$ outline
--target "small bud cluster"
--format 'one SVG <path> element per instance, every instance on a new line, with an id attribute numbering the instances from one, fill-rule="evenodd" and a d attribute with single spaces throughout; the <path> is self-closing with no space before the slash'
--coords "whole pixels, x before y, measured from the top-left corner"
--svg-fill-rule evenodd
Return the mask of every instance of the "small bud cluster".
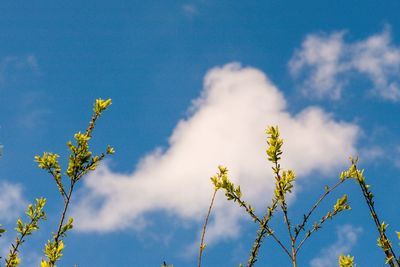
<path id="1" fill-rule="evenodd" d="M 345 255 L 340 255 L 339 258 L 339 267 L 353 267 L 354 265 L 354 257 L 350 256 L 351 255 L 343 256 Z"/>

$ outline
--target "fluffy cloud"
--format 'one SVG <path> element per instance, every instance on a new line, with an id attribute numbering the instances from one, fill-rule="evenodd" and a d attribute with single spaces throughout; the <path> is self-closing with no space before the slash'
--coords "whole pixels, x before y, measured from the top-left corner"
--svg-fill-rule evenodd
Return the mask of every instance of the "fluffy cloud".
<path id="1" fill-rule="evenodd" d="M 337 229 L 337 241 L 329 247 L 322 249 L 319 256 L 315 258 L 310 261 L 310 267 L 333 267 L 338 265 L 338 259 L 341 254 L 347 255 L 351 251 L 352 247 L 356 244 L 358 237 L 362 230 L 361 228 L 357 228 L 350 225 L 345 225 Z"/>
<path id="2" fill-rule="evenodd" d="M 371 92 L 387 100 L 394 101 L 400 100 L 400 76 L 398 75 L 400 70 L 400 47 L 393 44 L 390 31 L 386 28 L 383 32 L 369 37 L 364 40 L 353 42 L 347 42 L 344 40 L 345 32 L 337 32 L 329 35 L 323 34 L 311 34 L 306 37 L 300 49 L 295 52 L 289 63 L 289 68 L 293 76 L 303 80 L 303 92 L 308 95 L 318 97 L 329 97 L 333 99 L 339 99 L 345 86 L 352 80 L 350 79 L 360 75 L 367 77 L 372 84 Z"/>
<path id="3" fill-rule="evenodd" d="M 22 212 L 26 206 L 26 202 L 23 198 L 22 193 L 22 188 L 18 185 L 11 184 L 0 180 L 0 192 L 3 192 L 0 196 L 0 220 L 4 222 L 10 222 L 16 219 Z"/>
<path id="4" fill-rule="evenodd" d="M 337 121 L 318 107 L 310 107 L 294 115 L 287 111 L 287 104 L 283 95 L 260 70 L 233 63 L 210 70 L 204 80 L 204 88 L 200 97 L 193 102 L 190 116 L 178 122 L 169 140 L 169 146 L 165 149 L 158 148 L 143 158 L 133 172 L 128 174 L 113 172 L 105 165 L 85 179 L 84 186 L 80 193 L 81 197 L 73 211 L 78 229 L 82 231 L 110 231 L 132 227 L 145 227 L 147 213 L 162 210 L 179 218 L 199 222 L 203 220 L 212 194 L 212 186 L 209 179 L 217 170 L 217 164 L 229 167 L 231 179 L 241 186 L 245 199 L 254 204 L 256 208 L 264 208 L 265 202 L 272 198 L 274 181 L 265 155 L 266 139 L 264 132 L 267 125 L 279 125 L 283 137 L 285 141 L 283 167 L 294 169 L 301 180 L 314 171 L 336 175 L 346 163 L 348 156 L 355 153 L 355 144 L 359 131 L 357 125 Z M 235 236 L 239 231 L 239 220 L 243 214 L 241 210 L 225 200 L 223 195 L 219 193 L 208 233 L 208 243 L 218 238 Z"/>
<path id="5" fill-rule="evenodd" d="M 310 35 L 306 37 L 301 49 L 297 51 L 289 63 L 290 70 L 293 75 L 297 76 L 307 67 L 309 67 L 309 75 L 305 82 L 305 88 L 313 89 L 312 90 L 319 98 L 326 95 L 335 99 L 339 98 L 341 93 L 343 84 L 338 81 L 337 76 L 344 70 L 344 68 L 340 61 L 344 48 L 343 39 L 344 32 L 339 32 L 328 36 L 316 35 Z M 307 93 L 311 92 L 305 91 Z"/>

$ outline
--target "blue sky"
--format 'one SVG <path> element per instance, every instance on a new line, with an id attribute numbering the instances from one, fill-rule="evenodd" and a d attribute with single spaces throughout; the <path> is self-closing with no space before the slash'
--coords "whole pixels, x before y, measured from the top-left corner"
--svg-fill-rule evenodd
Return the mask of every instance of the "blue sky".
<path id="1" fill-rule="evenodd" d="M 268 125 L 279 125 L 285 139 L 283 168 L 294 168 L 299 177 L 290 202 L 292 221 L 297 222 L 319 196 L 326 184 L 334 184 L 340 172 L 347 168 L 349 155 L 360 155 L 360 163 L 376 196 L 376 204 L 384 220 L 389 223 L 390 235 L 396 248 L 395 230 L 400 230 L 398 208 L 400 146 L 398 118 L 400 99 L 400 26 L 398 1 L 269 1 L 117 1 L 39 1 L 27 3 L 23 1 L 1 1 L 0 7 L 0 142 L 5 147 L 0 163 L 0 222 L 10 230 L 0 243 L 3 255 L 12 237 L 15 219 L 22 215 L 26 204 L 41 196 L 48 198 L 48 219 L 22 248 L 23 266 L 36 266 L 42 255 L 43 245 L 55 229 L 63 202 L 49 176 L 36 167 L 32 157 L 45 151 L 58 152 L 65 161 L 67 154 L 66 143 L 77 131 L 85 129 L 95 98 L 113 98 L 113 104 L 98 123 L 92 144 L 94 151 L 100 152 L 108 144 L 114 145 L 117 153 L 83 181 L 74 197 L 70 213 L 76 220 L 74 231 L 68 235 L 62 266 L 160 266 L 164 260 L 177 266 L 194 266 L 198 256 L 194 250 L 212 192 L 210 177 L 221 163 L 231 170 L 232 180 L 242 185 L 243 195 L 261 212 L 272 198 L 273 183 L 269 164 L 266 160 L 264 128 Z M 336 266 L 337 253 L 352 253 L 359 266 L 383 266 L 383 253 L 375 246 L 377 234 L 357 187 L 349 182 L 324 203 L 315 216 L 316 221 L 344 193 L 348 194 L 353 210 L 326 224 L 320 233 L 310 238 L 299 257 L 299 266 L 322 267 Z M 246 261 L 257 229 L 240 209 L 228 203 L 220 193 L 210 224 L 202 266 L 234 266 Z M 259 266 L 290 266 L 290 262 L 272 240 L 265 240 Z M 287 236 L 278 213 L 272 225 L 284 241 Z"/>

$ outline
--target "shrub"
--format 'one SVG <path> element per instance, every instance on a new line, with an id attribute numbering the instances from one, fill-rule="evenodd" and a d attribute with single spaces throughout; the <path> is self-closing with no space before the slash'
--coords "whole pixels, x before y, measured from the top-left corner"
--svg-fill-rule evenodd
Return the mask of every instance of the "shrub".
<path id="1" fill-rule="evenodd" d="M 351 164 L 350 168 L 340 174 L 338 181 L 330 187 L 326 186 L 323 193 L 309 209 L 298 224 L 293 224 L 289 216 L 290 212 L 287 203 L 287 195 L 292 192 L 296 176 L 294 170 L 286 170 L 282 168 L 280 162 L 282 154 L 283 141 L 280 137 L 278 127 L 268 127 L 266 133 L 268 137 L 266 153 L 271 164 L 275 180 L 274 197 L 262 216 L 257 215 L 252 205 L 244 200 L 240 185 L 236 186 L 229 179 L 227 167 L 219 166 L 217 174 L 211 178 L 213 192 L 210 205 L 205 220 L 200 242 L 198 260 L 198 267 L 202 266 L 201 261 L 206 245 L 204 241 L 208 222 L 217 192 L 223 190 L 228 201 L 236 203 L 258 226 L 254 242 L 251 248 L 246 266 L 250 267 L 255 265 L 264 238 L 271 237 L 287 255 L 293 267 L 297 267 L 297 257 L 304 243 L 330 219 L 332 219 L 342 212 L 350 209 L 346 193 L 335 202 L 331 210 L 327 211 L 321 218 L 310 225 L 309 221 L 311 216 L 330 193 L 337 189 L 345 182 L 352 180 L 357 183 L 370 212 L 378 233 L 378 245 L 384 253 L 387 264 L 393 267 L 400 267 L 400 260 L 396 255 L 391 242 L 387 237 L 386 233 L 388 225 L 379 219 L 374 203 L 374 197 L 361 170 L 357 166 L 358 160 L 350 158 Z M 40 168 L 48 172 L 52 177 L 64 203 L 60 216 L 58 227 L 52 238 L 47 241 L 44 248 L 45 259 L 41 260 L 41 267 L 55 267 L 63 254 L 64 242 L 67 232 L 73 228 L 73 218 L 66 219 L 66 214 L 76 185 L 89 171 L 94 171 L 105 156 L 115 152 L 111 146 L 107 146 L 104 152 L 94 156 L 88 145 L 98 118 L 111 104 L 111 99 L 104 100 L 98 99 L 94 102 L 93 115 L 85 132 L 77 132 L 74 136 L 74 142 L 67 143 L 70 152 L 67 169 L 63 175 L 59 161 L 59 155 L 46 152 L 39 156 L 35 156 L 35 160 Z M 19 218 L 16 223 L 16 229 L 17 235 L 10 248 L 9 253 L 5 260 L 5 267 L 18 267 L 21 262 L 19 255 L 22 244 L 26 241 L 26 238 L 39 228 L 40 221 L 47 219 L 44 210 L 46 199 L 38 198 L 34 204 L 29 204 L 26 212 L 27 218 L 26 222 Z M 278 209 L 282 210 L 290 246 L 285 246 L 281 239 L 269 225 L 269 223 Z M 338 262 L 340 267 L 355 267 L 354 259 L 351 255 L 340 255 Z M 0 224 L 0 237 L 6 231 Z M 173 267 L 164 262 L 162 267 Z M 62 180 L 66 175 L 69 183 Z M 398 236 L 400 240 L 400 232 L 396 232 Z M 2 152 L 0 144 L 0 157 Z"/>
<path id="2" fill-rule="evenodd" d="M 69 141 L 67 144 L 71 153 L 68 158 L 68 166 L 65 174 L 63 174 L 58 159 L 60 155 L 46 152 L 41 156 L 35 156 L 35 160 L 40 168 L 48 172 L 53 179 L 64 202 L 64 206 L 60 216 L 58 227 L 52 238 L 45 243 L 44 253 L 47 259 L 42 259 L 41 263 L 41 267 L 55 267 L 56 262 L 59 261 L 63 254 L 64 244 L 64 239 L 68 231 L 73 228 L 73 218 L 66 219 L 66 215 L 70 202 L 71 204 L 72 195 L 77 183 L 89 172 L 95 170 L 99 163 L 103 160 L 106 155 L 114 153 L 114 149 L 108 145 L 105 151 L 99 155 L 95 155 L 90 151 L 89 144 L 97 120 L 101 115 L 111 104 L 111 99 L 105 100 L 97 99 L 94 104 L 93 113 L 92 117 L 87 128 L 83 133 L 79 132 L 74 135 L 74 142 Z M 39 229 L 39 221 L 47 218 L 43 209 L 47 199 L 38 198 L 35 205 L 29 204 L 26 214 L 28 215 L 28 222 L 24 222 L 18 218 L 16 228 L 17 234 L 15 241 L 11 246 L 9 253 L 5 261 L 6 267 L 16 267 L 20 265 L 19 251 L 27 236 L 31 235 L 35 230 Z M 65 183 L 62 178 L 68 176 L 69 182 Z M 0 235 L 6 230 L 0 228 Z"/>
<path id="3" fill-rule="evenodd" d="M 383 251 L 385 255 L 386 263 L 393 267 L 400 266 L 400 259 L 396 257 L 395 251 L 393 250 L 391 241 L 386 237 L 386 230 L 388 225 L 380 221 L 374 206 L 373 194 L 363 175 L 363 170 L 358 170 L 357 165 L 358 159 L 350 158 L 351 164 L 350 168 L 340 174 L 339 181 L 331 187 L 326 186 L 324 193 L 320 196 L 312 207 L 304 214 L 303 218 L 298 224 L 294 225 L 290 219 L 286 198 L 287 194 L 291 193 L 296 176 L 294 170 L 283 170 L 280 164 L 283 141 L 280 137 L 278 127 L 268 127 L 266 133 L 268 136 L 266 153 L 272 165 L 272 170 L 275 180 L 275 185 L 274 196 L 271 202 L 262 216 L 256 215 L 252 206 L 244 200 L 243 195 L 239 186 L 235 186 L 228 178 L 228 168 L 221 166 L 218 167 L 218 172 L 215 176 L 211 177 L 211 181 L 214 187 L 214 191 L 211 202 L 204 225 L 200 243 L 198 262 L 198 267 L 201 267 L 201 257 L 206 246 L 204 242 L 204 238 L 208 221 L 217 191 L 221 189 L 223 190 L 228 201 L 233 201 L 248 214 L 254 223 L 258 224 L 259 229 L 256 234 L 255 240 L 249 254 L 247 265 L 249 267 L 254 266 L 263 240 L 266 236 L 270 237 L 278 244 L 288 257 L 294 267 L 297 267 L 297 256 L 304 243 L 328 221 L 328 219 L 332 219 L 341 212 L 351 209 L 348 203 L 348 198 L 346 194 L 337 200 L 332 209 L 326 212 L 321 219 L 308 226 L 309 219 L 323 200 L 332 192 L 345 182 L 349 180 L 353 180 L 357 182 L 369 209 L 379 235 L 378 240 L 378 245 Z M 269 225 L 269 223 L 278 208 L 282 210 L 285 225 L 287 230 L 290 247 L 285 246 L 281 239 Z M 354 257 L 340 255 L 338 262 L 340 267 L 354 267 Z M 399 238 L 400 240 L 400 232 L 397 232 Z"/>

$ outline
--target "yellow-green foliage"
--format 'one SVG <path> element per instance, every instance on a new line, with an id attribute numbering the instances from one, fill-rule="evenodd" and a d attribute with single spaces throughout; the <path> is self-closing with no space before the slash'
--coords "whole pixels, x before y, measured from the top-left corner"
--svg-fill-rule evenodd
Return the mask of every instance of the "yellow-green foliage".
<path id="1" fill-rule="evenodd" d="M 96 121 L 107 108 L 112 104 L 111 99 L 103 100 L 98 98 L 94 104 L 92 117 L 85 132 L 77 132 L 74 136 L 74 142 L 68 141 L 67 145 L 71 153 L 68 158 L 68 166 L 65 174 L 69 178 L 70 182 L 68 183 L 69 187 L 67 190 L 62 181 L 61 168 L 58 161 L 59 155 L 46 152 L 41 157 L 36 155 L 35 159 L 38 164 L 39 168 L 46 170 L 51 174 L 64 201 L 64 206 L 57 231 L 53 235 L 52 240 L 49 240 L 45 246 L 44 253 L 47 259 L 41 261 L 41 267 L 53 267 L 57 261 L 61 258 L 64 247 L 63 239 L 68 231 L 73 228 L 73 218 L 69 218 L 65 224 L 65 217 L 75 185 L 80 179 L 90 171 L 95 170 L 101 160 L 108 154 L 112 154 L 116 151 L 108 145 L 105 152 L 95 156 L 90 149 L 89 144 Z"/>
<path id="2" fill-rule="evenodd" d="M 343 256 L 345 255 L 340 255 L 339 258 L 339 267 L 353 267 L 354 265 L 354 257 L 350 256 L 351 255 Z"/>
<path id="3" fill-rule="evenodd" d="M 400 266 L 400 258 L 396 257 L 396 254 L 392 246 L 391 242 L 386 235 L 386 231 L 388 226 L 385 222 L 381 222 L 375 209 L 374 196 L 370 189 L 370 185 L 366 184 L 366 179 L 364 175 L 364 170 L 357 169 L 358 158 L 350 158 L 351 164 L 350 168 L 348 170 L 341 173 L 341 179 L 351 178 L 355 180 L 358 184 L 360 188 L 363 195 L 365 201 L 369 209 L 372 218 L 378 231 L 379 236 L 377 240 L 377 245 L 381 248 L 385 255 L 386 261 L 385 263 L 393 267 Z"/>
<path id="4" fill-rule="evenodd" d="M 36 205 L 29 204 L 26 213 L 29 219 L 30 220 L 26 223 L 19 219 L 17 221 L 17 227 L 15 228 L 18 234 L 17 235 L 14 242 L 11 246 L 11 248 L 7 257 L 5 260 L 6 264 L 6 267 L 15 267 L 19 266 L 20 262 L 19 253 L 19 248 L 25 241 L 26 236 L 31 235 L 34 231 L 40 229 L 38 224 L 40 220 L 46 219 L 46 215 L 43 209 L 47 200 L 43 198 L 38 198 L 40 199 L 36 199 Z"/>
<path id="5" fill-rule="evenodd" d="M 5 231 L 6 231 L 0 223 L 0 238 Z"/>
<path id="6" fill-rule="evenodd" d="M 293 224 L 290 219 L 287 203 L 287 194 L 292 192 L 296 178 L 295 171 L 282 169 L 280 162 L 283 153 L 282 148 L 284 143 L 280 136 L 278 127 L 268 127 L 266 131 L 267 137 L 267 158 L 270 163 L 275 182 L 274 196 L 262 215 L 257 215 L 253 207 L 244 200 L 240 185 L 235 185 L 230 181 L 227 168 L 219 165 L 217 174 L 211 178 L 214 190 L 208 212 L 205 219 L 199 250 L 198 267 L 200 267 L 202 254 L 206 247 L 204 240 L 207 225 L 217 191 L 223 190 L 228 201 L 232 201 L 238 204 L 258 226 L 256 234 L 247 263 L 247 267 L 251 267 L 256 263 L 261 245 L 265 237 L 271 237 L 287 255 L 293 266 L 297 267 L 297 257 L 301 247 L 328 219 L 332 219 L 341 212 L 351 209 L 348 202 L 348 197 L 345 193 L 322 218 L 309 225 L 309 220 L 323 200 L 333 191 L 346 181 L 352 179 L 356 181 L 360 188 L 371 214 L 379 235 L 377 242 L 385 254 L 386 263 L 393 267 L 400 267 L 400 259 L 396 257 L 391 241 L 387 237 L 386 233 L 388 226 L 385 222 L 381 222 L 374 207 L 374 197 L 362 171 L 357 168 L 357 159 L 351 158 L 351 167 L 340 174 L 340 179 L 332 187 L 326 186 L 324 192 L 303 216 L 298 224 Z M 103 153 L 96 155 L 90 150 L 89 144 L 97 120 L 111 104 L 111 99 L 97 99 L 94 104 L 92 117 L 86 130 L 75 134 L 73 140 L 67 143 L 70 153 L 66 170 L 62 172 L 58 154 L 45 152 L 40 156 L 35 156 L 38 167 L 46 171 L 51 175 L 64 202 L 64 206 L 61 212 L 58 226 L 51 239 L 46 242 L 44 249 L 45 258 L 41 262 L 41 267 L 55 267 L 62 256 L 65 247 L 64 240 L 68 231 L 73 228 L 73 218 L 66 219 L 66 215 L 76 183 L 80 181 L 87 173 L 94 170 L 107 154 L 112 154 L 116 151 L 109 144 Z M 34 205 L 30 204 L 26 212 L 29 219 L 26 223 L 21 219 L 17 219 L 17 235 L 5 261 L 6 267 L 18 267 L 21 262 L 19 254 L 21 246 L 25 241 L 26 237 L 39 229 L 39 221 L 47 218 L 43 209 L 47 200 L 39 197 Z M 282 210 L 285 224 L 287 229 L 288 241 L 284 242 L 268 224 L 279 208 Z M 340 267 L 355 267 L 354 259 L 351 255 L 340 255 L 338 262 Z M 0 223 L 0 237 L 5 231 Z M 165 263 L 161 267 L 174 267 Z M 67 184 L 63 182 L 63 178 L 68 180 Z M 396 232 L 399 239 L 400 239 L 400 232 Z"/>
<path id="7" fill-rule="evenodd" d="M 95 156 L 90 149 L 89 144 L 96 121 L 108 107 L 112 104 L 111 99 L 104 100 L 102 99 L 97 99 L 94 104 L 92 117 L 85 132 L 77 132 L 74 136 L 74 142 L 69 141 L 67 145 L 71 153 L 68 158 L 68 166 L 65 174 L 69 179 L 69 183 L 64 184 L 62 170 L 59 160 L 60 156 L 54 153 L 45 152 L 40 156 L 34 156 L 39 168 L 47 171 L 53 179 L 64 202 L 64 206 L 61 214 L 57 230 L 53 235 L 52 239 L 47 241 L 45 245 L 44 252 L 46 259 L 42 259 L 41 263 L 41 267 L 55 267 L 55 263 L 60 260 L 63 254 L 64 244 L 63 240 L 66 236 L 67 232 L 73 228 L 73 218 L 69 218 L 65 223 L 67 212 L 75 185 L 85 174 L 96 169 L 101 160 L 108 154 L 112 154 L 116 151 L 111 146 L 107 146 L 104 153 Z M 43 209 L 47 199 L 38 198 L 35 205 L 30 204 L 26 213 L 30 220 L 26 224 L 20 219 L 17 220 L 17 225 L 16 229 L 18 234 L 5 261 L 7 267 L 14 267 L 19 266 L 20 262 L 19 253 L 20 246 L 25 242 L 25 238 L 30 235 L 39 228 L 38 224 L 40 220 L 47 218 Z M 5 231 L 0 224 L 0 237 Z"/>
<path id="8" fill-rule="evenodd" d="M 303 217 L 303 220 L 295 226 L 291 222 L 286 201 L 287 194 L 292 192 L 296 176 L 294 170 L 283 170 L 280 163 L 281 157 L 283 153 L 282 148 L 284 142 L 280 137 L 278 127 L 267 127 L 266 134 L 268 135 L 266 152 L 268 160 L 272 163 L 272 171 L 274 176 L 275 182 L 274 198 L 272 200 L 271 205 L 266 208 L 266 212 L 261 217 L 257 215 L 251 205 L 243 200 L 243 194 L 239 186 L 235 186 L 228 178 L 228 170 L 226 167 L 218 166 L 219 172 L 211 178 L 214 188 L 214 192 L 220 189 L 224 190 L 228 201 L 232 201 L 238 203 L 259 227 L 247 262 L 248 267 L 252 266 L 256 263 L 258 255 L 263 239 L 267 236 L 272 237 L 288 256 L 294 267 L 297 265 L 297 255 L 304 242 L 325 223 L 327 219 L 331 219 L 336 215 L 345 210 L 350 210 L 347 194 L 337 200 L 332 211 L 328 211 L 320 220 L 313 223 L 309 230 L 305 230 L 306 225 L 310 217 L 324 198 L 341 184 L 349 178 L 345 174 L 335 185 L 330 188 L 327 186 L 324 193 Z M 278 204 L 283 212 L 284 220 L 287 229 L 290 246 L 289 248 L 268 224 L 278 207 Z M 200 267 L 201 257 L 202 252 L 204 249 L 202 242 L 200 246 L 199 263 Z M 204 236 L 206 228 L 205 223 L 202 236 Z M 299 239 L 302 233 L 303 237 Z"/>
<path id="9" fill-rule="evenodd" d="M 167 264 L 165 261 L 161 267 L 173 267 L 173 265 L 167 265 Z"/>
<path id="10" fill-rule="evenodd" d="M 265 131 L 268 135 L 266 152 L 268 160 L 272 163 L 272 169 L 275 180 L 275 184 L 274 197 L 270 206 L 268 206 L 262 218 L 257 216 L 252 206 L 244 201 L 240 186 L 236 186 L 229 180 L 227 167 L 219 167 L 217 175 L 212 177 L 211 180 L 214 186 L 214 194 L 218 189 L 223 189 L 228 200 L 238 203 L 254 221 L 259 224 L 259 229 L 252 247 L 250 251 L 250 255 L 247 264 L 248 267 L 253 266 L 257 260 L 258 252 L 265 236 L 271 236 L 285 252 L 291 261 L 294 267 L 297 267 L 297 255 L 304 242 L 327 221 L 343 211 L 351 209 L 348 200 L 348 196 L 345 194 L 335 202 L 332 210 L 328 211 L 321 219 L 313 223 L 310 229 L 306 230 L 305 228 L 311 216 L 323 200 L 334 190 L 347 180 L 352 179 L 357 182 L 361 190 L 379 234 L 377 241 L 377 245 L 382 248 L 385 255 L 386 263 L 393 267 L 400 267 L 400 258 L 397 258 L 391 242 L 387 237 L 386 233 L 388 224 L 380 221 L 374 206 L 374 196 L 370 189 L 363 174 L 365 172 L 357 168 L 358 159 L 350 158 L 351 164 L 348 170 L 342 172 L 337 183 L 331 187 L 325 185 L 325 191 L 310 209 L 307 213 L 305 213 L 301 222 L 295 226 L 290 222 L 286 200 L 286 194 L 291 193 L 294 186 L 295 174 L 293 170 L 282 170 L 280 163 L 282 152 L 283 141 L 280 137 L 278 127 L 270 127 Z M 284 244 L 274 231 L 267 225 L 278 207 L 278 203 L 283 212 L 284 220 L 288 233 L 290 247 L 285 246 Z M 354 257 L 341 255 L 339 258 L 339 267 L 354 267 Z M 199 267 L 203 248 L 201 242 L 199 258 Z M 202 242 L 206 228 L 207 219 L 203 229 Z M 303 233 L 303 238 L 299 240 L 300 233 Z M 400 239 L 400 232 L 396 232 L 399 239 Z M 213 200 L 210 206 L 212 208 Z M 210 209 L 207 218 L 210 214 Z"/>

